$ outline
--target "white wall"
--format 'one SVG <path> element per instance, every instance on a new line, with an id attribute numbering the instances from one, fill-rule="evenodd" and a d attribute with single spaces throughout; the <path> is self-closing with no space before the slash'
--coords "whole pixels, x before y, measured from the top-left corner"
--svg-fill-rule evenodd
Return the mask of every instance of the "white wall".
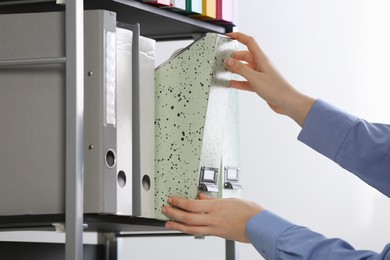
<path id="1" fill-rule="evenodd" d="M 285 77 L 297 88 L 310 95 L 324 99 L 358 116 L 377 122 L 390 122 L 389 108 L 390 80 L 387 71 L 390 67 L 390 50 L 389 18 L 390 5 L 388 1 L 340 0 L 317 1 L 303 0 L 278 0 L 274 1 L 253 1 L 250 6 L 240 3 L 240 30 L 254 36 Z M 390 240 L 389 228 L 390 200 L 333 163 L 295 140 L 300 130 L 290 119 L 275 115 L 255 94 L 241 93 L 242 170 L 247 174 L 244 181 L 244 197 L 255 201 L 298 224 L 307 226 L 328 236 L 344 238 L 357 248 L 379 250 Z M 242 246 L 242 259 L 256 259 L 256 254 L 247 246 Z M 258 120 L 253 120 L 253 114 L 257 115 Z"/>
<path id="2" fill-rule="evenodd" d="M 239 1 L 239 30 L 255 37 L 261 46 L 285 77 L 297 88 L 310 95 L 324 99 L 356 115 L 371 121 L 382 122 L 390 122 L 390 80 L 388 71 L 390 67 L 390 16 L 390 4 L 385 0 L 332 0 L 322 1 L 300 0 L 276 0 L 272 1 L 259 0 L 255 1 Z M 311 150 L 296 139 L 300 129 L 292 120 L 275 114 L 255 94 L 241 92 L 241 154 L 244 190 L 243 198 L 255 201 L 278 214 L 298 224 L 306 226 L 330 237 L 342 237 L 357 248 L 380 251 L 386 243 L 390 241 L 390 200 L 332 162 Z M 195 242 L 192 238 L 184 240 L 180 238 L 154 241 L 148 240 L 157 250 L 180 250 L 192 252 L 193 248 L 205 247 L 210 259 L 224 259 L 223 242 L 219 239 L 209 239 Z M 240 245 L 241 259 L 262 259 L 255 250 L 249 245 Z M 159 52 L 168 57 L 176 45 L 168 44 L 159 44 Z M 128 247 L 144 250 L 144 243 L 129 240 Z M 190 253 L 185 259 L 198 259 L 199 255 Z M 168 259 L 183 259 L 182 256 L 171 254 Z M 162 252 L 161 258 L 166 259 Z"/>

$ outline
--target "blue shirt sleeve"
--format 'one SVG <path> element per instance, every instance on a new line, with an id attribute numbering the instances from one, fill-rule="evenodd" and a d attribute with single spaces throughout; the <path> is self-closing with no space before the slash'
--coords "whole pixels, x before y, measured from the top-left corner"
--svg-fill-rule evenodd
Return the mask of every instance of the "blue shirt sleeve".
<path id="1" fill-rule="evenodd" d="M 383 124 L 373 124 L 348 114 L 319 99 L 313 106 L 307 117 L 298 139 L 335 162 L 384 194 L 389 197 L 390 195 L 390 126 Z"/>
<path id="2" fill-rule="evenodd" d="M 348 260 L 390 260 L 390 245 L 387 245 L 380 254 L 367 250 L 356 250 L 346 242 L 337 238 L 329 239 L 318 233 L 312 231 L 305 227 L 295 225 L 285 220 L 269 211 L 263 211 L 250 219 L 247 224 L 247 231 L 249 239 L 258 252 L 267 260 L 281 260 L 285 259 L 292 260 L 333 260 L 337 259 Z"/>
<path id="3" fill-rule="evenodd" d="M 337 163 L 386 195 L 390 197 L 390 126 L 382 124 L 372 124 L 342 111 L 321 100 L 317 100 L 308 115 L 298 139 L 314 149 Z M 258 252 L 266 259 L 314 259 L 318 260 L 333 259 L 353 260 L 357 259 L 384 260 L 390 260 L 390 244 L 388 244 L 380 254 L 366 250 L 356 250 L 346 242 L 337 238 L 330 239 L 305 227 L 295 225 L 277 216 L 269 211 L 264 211 L 249 220 L 246 227 L 249 239 Z"/>

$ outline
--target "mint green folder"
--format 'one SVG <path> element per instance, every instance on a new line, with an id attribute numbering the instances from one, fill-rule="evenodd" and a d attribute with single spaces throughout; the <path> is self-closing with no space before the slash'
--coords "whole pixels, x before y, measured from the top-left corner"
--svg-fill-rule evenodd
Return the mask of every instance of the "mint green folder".
<path id="1" fill-rule="evenodd" d="M 162 206 L 167 204 L 168 196 L 177 196 L 194 199 L 196 198 L 200 190 L 212 196 L 217 196 L 220 189 L 219 180 L 221 169 L 223 144 L 230 92 L 229 83 L 232 74 L 228 71 L 224 64 L 225 59 L 233 54 L 236 47 L 236 42 L 224 36 L 212 33 L 208 33 L 158 67 L 155 72 L 155 209 L 156 217 L 160 219 L 167 219 L 161 213 Z"/>

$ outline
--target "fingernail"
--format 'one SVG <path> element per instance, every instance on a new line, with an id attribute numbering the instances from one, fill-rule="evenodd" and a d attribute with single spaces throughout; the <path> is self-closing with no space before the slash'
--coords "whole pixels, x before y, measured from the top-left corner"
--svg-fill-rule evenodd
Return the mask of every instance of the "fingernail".
<path id="1" fill-rule="evenodd" d="M 172 229 L 172 227 L 170 223 L 168 222 L 165 224 L 165 228 L 168 229 Z"/>
<path id="2" fill-rule="evenodd" d="M 234 65 L 235 64 L 235 60 L 232 58 L 227 58 L 225 62 L 228 67 L 230 67 Z"/>
<path id="3" fill-rule="evenodd" d="M 162 211 L 163 214 L 166 214 L 167 211 L 165 207 L 163 207 L 161 211 Z"/>
<path id="4" fill-rule="evenodd" d="M 171 204 L 172 202 L 172 198 L 170 196 L 168 199 L 168 203 Z"/>

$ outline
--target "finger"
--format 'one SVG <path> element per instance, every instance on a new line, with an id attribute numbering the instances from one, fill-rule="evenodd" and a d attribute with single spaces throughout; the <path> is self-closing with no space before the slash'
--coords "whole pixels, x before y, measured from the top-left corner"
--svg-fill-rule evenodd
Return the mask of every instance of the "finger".
<path id="1" fill-rule="evenodd" d="M 236 89 L 248 91 L 252 92 L 254 91 L 250 84 L 248 83 L 250 82 L 244 81 L 240 81 L 232 80 L 230 83 L 230 85 L 231 87 Z"/>
<path id="2" fill-rule="evenodd" d="M 233 55 L 233 59 L 234 57 L 235 59 L 245 61 L 249 63 L 249 64 L 253 64 L 255 62 L 253 57 L 251 53 L 247 51 L 235 51 Z"/>
<path id="3" fill-rule="evenodd" d="M 169 222 L 166 222 L 165 226 L 167 229 L 180 231 L 184 233 L 195 235 L 197 236 L 210 235 L 210 231 L 208 227 L 206 226 L 198 226 L 184 225 L 186 224 L 171 221 L 167 221 Z"/>
<path id="4" fill-rule="evenodd" d="M 200 213 L 202 213 L 209 212 L 212 207 L 209 204 L 210 202 L 206 200 L 193 200 L 185 199 L 178 197 L 171 197 L 168 199 L 168 203 L 172 206 L 182 209 L 189 212 Z"/>
<path id="5" fill-rule="evenodd" d="M 245 78 L 250 82 L 255 80 L 257 73 L 256 71 L 239 61 L 233 58 L 227 58 L 225 62 L 225 64 L 231 72 L 238 74 Z"/>
<path id="6" fill-rule="evenodd" d="M 198 195 L 199 199 L 204 200 L 212 200 L 213 198 L 208 196 L 205 194 L 203 193 L 201 193 Z"/>
<path id="7" fill-rule="evenodd" d="M 185 224 L 188 225 L 194 225 L 199 226 L 204 225 L 208 225 L 209 223 L 207 214 L 199 213 L 195 213 L 184 211 L 180 209 L 179 209 L 166 206 L 162 208 L 162 213 L 164 214 L 169 218 L 175 220 L 176 222 L 180 222 Z"/>
<path id="8" fill-rule="evenodd" d="M 247 46 L 248 49 L 252 54 L 256 60 L 261 61 L 265 59 L 266 57 L 254 38 L 245 34 L 238 32 L 232 32 L 234 33 L 230 33 L 226 34 L 227 36 L 232 38 Z"/>

